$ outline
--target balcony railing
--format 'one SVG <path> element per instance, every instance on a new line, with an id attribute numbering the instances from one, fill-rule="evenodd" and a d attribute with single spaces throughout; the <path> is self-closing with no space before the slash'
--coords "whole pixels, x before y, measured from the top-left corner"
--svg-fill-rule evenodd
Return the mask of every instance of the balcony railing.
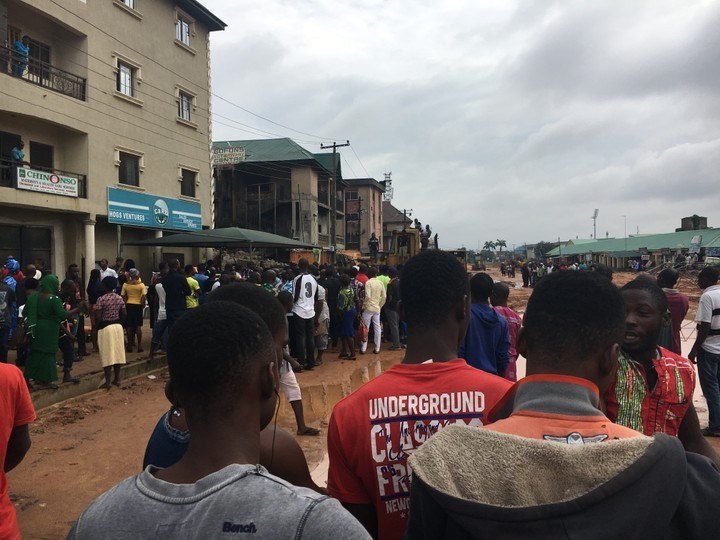
<path id="1" fill-rule="evenodd" d="M 27 59 L 27 64 L 23 67 L 21 58 L 8 47 L 0 46 L 0 70 L 25 80 L 31 83 L 83 101 L 86 99 L 86 79 L 65 71 L 45 62 L 40 61 L 31 57 Z"/>
<path id="2" fill-rule="evenodd" d="M 320 243 L 325 245 L 329 245 L 329 239 L 330 239 L 329 235 L 320 233 L 319 232 L 318 239 Z"/>
<path id="3" fill-rule="evenodd" d="M 45 172 L 64 177 L 77 179 L 78 193 L 78 198 L 87 198 L 87 180 L 86 175 L 55 169 L 39 166 L 31 164 L 28 169 Z M 17 180 L 18 174 L 17 172 L 18 164 L 12 161 L 5 159 L 0 159 L 0 187 L 6 187 L 17 188 Z M 46 192 L 53 193 L 51 190 Z"/>

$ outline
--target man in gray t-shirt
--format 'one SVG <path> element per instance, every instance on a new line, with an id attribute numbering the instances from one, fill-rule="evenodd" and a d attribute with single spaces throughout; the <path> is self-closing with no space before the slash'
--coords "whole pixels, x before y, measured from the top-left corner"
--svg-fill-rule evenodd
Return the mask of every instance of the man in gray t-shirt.
<path id="1" fill-rule="evenodd" d="M 168 344 L 168 361 L 170 376 L 167 392 L 173 406 L 184 408 L 191 437 L 188 449 L 180 461 L 165 469 L 150 466 L 138 475 L 127 479 L 96 499 L 81 515 L 68 535 L 69 539 L 162 538 L 225 538 L 249 534 L 255 539 L 269 538 L 324 539 L 369 539 L 367 532 L 336 500 L 305 488 L 296 487 L 273 475 L 259 465 L 260 431 L 271 421 L 277 400 L 277 351 L 267 326 L 257 314 L 238 304 L 219 301 L 205 304 L 186 313 L 173 327 Z"/>

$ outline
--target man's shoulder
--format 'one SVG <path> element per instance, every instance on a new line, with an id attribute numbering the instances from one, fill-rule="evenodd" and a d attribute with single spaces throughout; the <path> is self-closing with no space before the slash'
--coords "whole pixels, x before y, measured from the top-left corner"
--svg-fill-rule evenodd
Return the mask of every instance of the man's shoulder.
<path id="1" fill-rule="evenodd" d="M 658 347 L 660 351 L 661 356 L 666 359 L 671 359 L 675 362 L 678 367 L 684 367 L 693 371 L 694 371 L 694 364 L 688 359 L 669 350 L 662 347 Z"/>

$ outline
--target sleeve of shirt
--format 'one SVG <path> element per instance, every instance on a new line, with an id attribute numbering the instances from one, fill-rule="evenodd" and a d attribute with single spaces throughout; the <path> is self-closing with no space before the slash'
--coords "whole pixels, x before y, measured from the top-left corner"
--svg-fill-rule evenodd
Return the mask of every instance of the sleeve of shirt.
<path id="1" fill-rule="evenodd" d="M 696 315 L 695 322 L 705 322 L 710 323 L 712 319 L 712 304 L 711 300 L 709 296 L 704 293 L 700 298 Z"/>
<path id="2" fill-rule="evenodd" d="M 121 290 L 121 296 L 126 295 L 128 294 L 127 283 L 123 283 Z"/>
<path id="3" fill-rule="evenodd" d="M 306 514 L 306 518 L 301 524 L 297 538 L 305 539 L 332 538 L 341 538 L 345 540 L 369 540 L 371 537 L 364 527 L 346 510 L 342 507 L 338 501 L 330 498 L 324 498 L 309 508 Z"/>
<path id="4" fill-rule="evenodd" d="M 25 425 L 35 420 L 36 415 L 27 385 L 20 370 L 16 368 L 14 375 L 15 379 L 14 383 L 17 399 L 15 405 L 15 412 L 14 416 L 13 427 Z"/>
<path id="5" fill-rule="evenodd" d="M 338 419 L 335 410 L 331 417 L 328 429 L 328 454 L 329 458 L 328 481 L 328 489 L 331 495 L 342 502 L 353 504 L 371 504 L 372 502 L 361 480 L 347 461 L 348 456 L 353 450 L 344 446 L 342 441 L 343 435 L 338 426 Z M 346 427 L 351 429 L 351 422 L 345 422 Z"/>

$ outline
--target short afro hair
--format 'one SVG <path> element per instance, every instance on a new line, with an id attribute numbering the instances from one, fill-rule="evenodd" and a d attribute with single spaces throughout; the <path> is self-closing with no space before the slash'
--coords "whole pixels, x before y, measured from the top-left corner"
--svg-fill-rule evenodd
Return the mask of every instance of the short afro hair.
<path id="1" fill-rule="evenodd" d="M 265 289 L 249 283 L 234 283 L 218 288 L 207 297 L 206 304 L 220 301 L 237 303 L 250 309 L 264 321 L 273 336 L 276 336 L 287 328 L 287 319 L 285 311 L 276 297 Z"/>
<path id="2" fill-rule="evenodd" d="M 443 324 L 452 311 L 468 293 L 468 278 L 466 270 L 456 257 L 446 252 L 438 250 L 426 250 L 411 258 L 404 267 L 400 281 L 400 296 L 402 300 L 404 319 L 410 327 L 427 328 Z"/>
<path id="3" fill-rule="evenodd" d="M 596 272 L 582 271 L 555 272 L 543 278 L 535 287 L 527 305 L 523 326 L 528 350 L 532 353 L 540 354 L 549 360 L 581 362 L 587 357 L 614 344 L 622 342 L 625 326 L 625 306 L 619 290 L 607 278 Z"/>
<path id="4" fill-rule="evenodd" d="M 699 276 L 706 278 L 709 282 L 713 283 L 717 282 L 720 278 L 720 270 L 717 265 L 707 265 L 700 271 Z"/>
<path id="5" fill-rule="evenodd" d="M 660 314 L 664 314 L 668 309 L 668 304 L 666 295 L 657 283 L 650 277 L 646 275 L 641 275 L 626 284 L 620 289 L 622 293 L 629 291 L 645 291 L 650 295 L 654 303 Z"/>
<path id="6" fill-rule="evenodd" d="M 481 272 L 474 275 L 470 280 L 470 286 L 471 296 L 473 301 L 487 301 L 493 291 L 494 280 L 487 273 Z"/>
<path id="7" fill-rule="evenodd" d="M 209 418 L 214 410 L 224 407 L 228 399 L 242 399 L 242 389 L 251 381 L 255 372 L 265 364 L 276 360 L 273 338 L 267 326 L 258 315 L 248 308 L 233 302 L 214 301 L 206 303 L 183 314 L 173 326 L 169 336 L 167 357 L 170 376 L 174 393 L 182 406 L 192 410 L 200 418 Z"/>

